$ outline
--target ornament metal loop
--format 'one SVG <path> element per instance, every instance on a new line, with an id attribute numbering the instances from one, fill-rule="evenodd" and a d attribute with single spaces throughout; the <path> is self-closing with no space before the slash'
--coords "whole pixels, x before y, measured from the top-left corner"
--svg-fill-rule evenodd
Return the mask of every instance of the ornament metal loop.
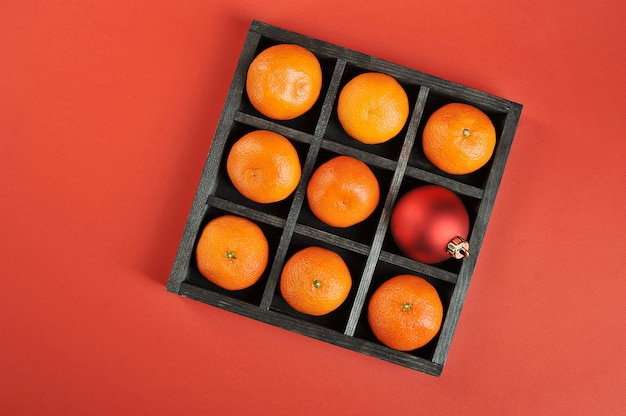
<path id="1" fill-rule="evenodd" d="M 468 258 L 470 254 L 469 249 L 469 243 L 463 238 L 459 236 L 455 236 L 447 245 L 446 252 L 452 257 L 456 259 Z"/>

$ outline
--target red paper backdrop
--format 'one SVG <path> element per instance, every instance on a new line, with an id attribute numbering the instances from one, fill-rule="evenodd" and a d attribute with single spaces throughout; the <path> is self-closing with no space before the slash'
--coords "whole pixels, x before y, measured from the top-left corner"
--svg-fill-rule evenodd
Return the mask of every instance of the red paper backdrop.
<path id="1" fill-rule="evenodd" d="M 8 415 L 37 414 L 336 414 L 626 415 L 625 305 L 625 180 L 626 48 L 626 3 L 619 0 L 579 1 L 343 1 L 114 1 L 0 2 L 0 386 L 0 413 Z M 168 293 L 164 287 L 248 26 L 253 18 L 354 49 L 524 104 L 524 110 L 468 296 L 443 374 L 436 378 L 279 329 Z"/>

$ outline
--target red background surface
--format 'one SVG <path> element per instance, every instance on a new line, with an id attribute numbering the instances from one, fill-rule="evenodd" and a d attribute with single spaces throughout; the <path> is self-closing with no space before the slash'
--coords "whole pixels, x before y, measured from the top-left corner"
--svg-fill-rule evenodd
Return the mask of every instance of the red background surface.
<path id="1" fill-rule="evenodd" d="M 53 414 L 249 414 L 626 415 L 625 246 L 626 224 L 624 119 L 626 112 L 626 6 L 622 0 L 575 1 L 329 1 L 120 1 L 0 1 L 0 412 L 4 415 Z M 166 292 L 165 286 L 201 171 L 251 19 L 256 19 L 344 46 L 525 104 L 522 116 L 478 263 L 443 374 L 436 378 L 258 322 Z"/>

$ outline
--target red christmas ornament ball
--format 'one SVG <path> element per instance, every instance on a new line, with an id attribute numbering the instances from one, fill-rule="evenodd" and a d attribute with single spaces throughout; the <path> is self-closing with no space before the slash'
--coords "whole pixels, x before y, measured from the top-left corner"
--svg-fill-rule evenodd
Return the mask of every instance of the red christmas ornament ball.
<path id="1" fill-rule="evenodd" d="M 465 206 L 458 196 L 448 189 L 434 185 L 428 185 L 413 189 L 401 197 L 394 208 L 390 222 L 390 228 L 392 236 L 397 245 L 405 255 L 415 260 L 429 264 L 439 263 L 451 257 L 447 250 L 448 245 L 456 236 L 466 239 L 469 231 L 469 216 Z"/>

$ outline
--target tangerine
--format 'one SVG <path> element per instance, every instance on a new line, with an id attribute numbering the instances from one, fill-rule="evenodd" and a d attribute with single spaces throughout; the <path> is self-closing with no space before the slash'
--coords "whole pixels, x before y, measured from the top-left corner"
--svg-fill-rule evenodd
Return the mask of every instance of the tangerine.
<path id="1" fill-rule="evenodd" d="M 315 316 L 325 315 L 335 310 L 346 300 L 352 285 L 352 281 L 349 269 L 340 255 L 331 250 L 316 246 L 311 246 L 296 252 L 285 264 L 280 277 L 280 290 L 284 299 L 291 307 L 299 312 Z"/>
<path id="2" fill-rule="evenodd" d="M 267 117 L 279 120 L 288 120 L 293 119 L 309 111 L 315 103 L 320 95 L 322 84 L 322 71 L 319 61 L 315 55 L 307 49 L 301 46 L 292 44 L 279 44 L 267 48 L 254 58 L 247 71 L 246 91 L 252 105 L 261 113 Z"/>
<path id="3" fill-rule="evenodd" d="M 263 203 L 271 203 L 284 200 L 296 189 L 301 177 L 301 165 L 297 151 L 291 142 L 285 137 L 277 133 L 266 130 L 256 130 L 244 135 L 232 146 L 227 158 L 227 173 L 236 189 L 243 195 L 254 202 Z"/>
<path id="4" fill-rule="evenodd" d="M 380 197 L 380 190 L 377 178 L 372 171 L 365 163 L 350 156 L 337 156 L 319 166 L 312 175 L 307 186 L 307 197 L 309 205 L 314 215 L 323 222 L 333 227 L 344 228 L 351 226 L 363 221 L 371 215 L 377 207 Z"/>
<path id="5" fill-rule="evenodd" d="M 356 140 L 368 144 L 377 144 L 385 142 L 396 136 L 403 128 L 407 120 L 409 112 L 409 103 L 407 95 L 402 86 L 392 77 L 386 74 L 374 72 L 359 74 L 349 81 L 341 90 L 337 105 L 337 111 L 339 120 L 346 133 Z"/>
<path id="6" fill-rule="evenodd" d="M 496 140 L 495 128 L 491 120 L 484 112 L 473 106 L 461 103 L 450 103 L 436 110 L 429 118 L 425 125 L 422 143 L 425 156 L 436 167 L 449 174 L 458 175 L 471 173 L 481 168 L 490 160 L 495 148 Z"/>
<path id="7" fill-rule="evenodd" d="M 269 254 L 269 246 L 265 235 L 259 226 L 250 220 L 238 216 L 227 214 L 211 220 L 204 228 L 199 239 L 196 250 L 196 263 L 201 274 L 209 281 L 227 290 L 238 290 L 247 288 L 257 282 L 267 267 Z"/>
<path id="8" fill-rule="evenodd" d="M 391 348 L 402 351 L 410 351 L 425 345 L 433 339 L 439 331 L 443 317 L 443 307 L 437 291 L 430 283 L 421 277 L 408 274 L 404 274 L 391 278 L 374 291 L 368 305 L 368 321 L 371 329 L 378 340 L 385 345 Z"/>

